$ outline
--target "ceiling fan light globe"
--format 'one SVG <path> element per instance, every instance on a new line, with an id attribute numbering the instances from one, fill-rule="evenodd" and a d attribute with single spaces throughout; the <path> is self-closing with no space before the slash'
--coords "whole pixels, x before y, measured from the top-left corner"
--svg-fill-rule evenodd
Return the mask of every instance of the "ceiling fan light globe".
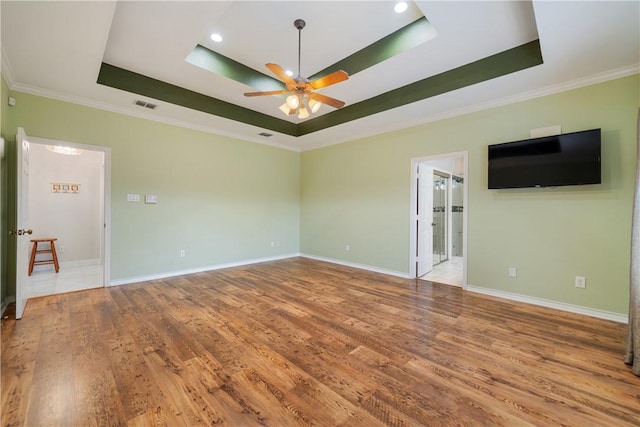
<path id="1" fill-rule="evenodd" d="M 290 115 L 293 109 L 285 102 L 278 108 L 286 115 Z"/>
<path id="2" fill-rule="evenodd" d="M 295 95 L 291 95 L 286 98 L 286 104 L 292 109 L 296 109 L 299 107 L 300 103 L 298 97 Z"/>
<path id="3" fill-rule="evenodd" d="M 310 109 L 312 113 L 316 113 L 320 108 L 322 105 L 322 103 L 314 99 L 310 99 L 308 103 L 309 109 Z"/>
<path id="4" fill-rule="evenodd" d="M 310 115 L 308 111 L 304 105 L 301 105 L 299 111 L 299 113 L 298 118 L 303 119 L 305 119 L 309 117 Z"/>

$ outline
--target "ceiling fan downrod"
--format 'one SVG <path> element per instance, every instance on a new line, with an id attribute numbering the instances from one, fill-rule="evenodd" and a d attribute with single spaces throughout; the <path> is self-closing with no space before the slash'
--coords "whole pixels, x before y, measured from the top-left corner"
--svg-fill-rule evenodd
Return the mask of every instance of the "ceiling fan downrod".
<path id="1" fill-rule="evenodd" d="M 302 29 L 304 29 L 306 25 L 306 22 L 302 19 L 297 19 L 294 21 L 294 25 L 298 30 L 299 34 L 298 55 L 298 78 L 302 77 L 301 76 L 301 33 Z"/>

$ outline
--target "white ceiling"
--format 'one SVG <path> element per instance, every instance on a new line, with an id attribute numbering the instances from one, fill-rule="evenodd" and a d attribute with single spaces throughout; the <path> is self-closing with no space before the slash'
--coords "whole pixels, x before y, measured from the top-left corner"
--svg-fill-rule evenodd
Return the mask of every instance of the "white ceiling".
<path id="1" fill-rule="evenodd" d="M 392 12 L 394 1 L 208 1 L 184 2 L 126 1 L 44 2 L 2 0 L 1 5 L 2 74 L 13 89 L 221 134 L 301 151 L 376 134 L 490 106 L 638 72 L 640 45 L 640 2 L 634 1 L 471 1 L 417 1 L 402 15 Z M 185 58 L 198 43 L 270 76 L 264 64 L 271 61 L 297 72 L 298 33 L 292 22 L 299 17 L 308 23 L 302 34 L 302 75 L 309 76 L 425 15 L 438 34 L 432 40 L 355 74 L 348 80 L 320 91 L 351 104 L 540 38 L 544 64 L 306 135 L 298 138 L 96 84 L 100 63 L 104 62 L 285 120 L 300 122 L 297 118 L 289 119 L 277 109 L 283 99 L 275 96 L 247 98 L 242 95 L 253 88 L 185 62 Z M 156 103 L 159 107 L 152 112 L 132 104 L 136 98 Z M 214 30 L 224 35 L 224 41 L 218 45 L 208 38 Z M 269 139 L 257 135 L 263 131 L 274 134 Z M 319 114 L 331 112 L 326 105 Z"/>

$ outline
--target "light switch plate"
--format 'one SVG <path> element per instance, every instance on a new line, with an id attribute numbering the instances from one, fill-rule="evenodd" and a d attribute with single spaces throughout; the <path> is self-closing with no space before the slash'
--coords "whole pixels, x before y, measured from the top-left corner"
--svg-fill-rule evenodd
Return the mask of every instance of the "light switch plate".
<path id="1" fill-rule="evenodd" d="M 139 202 L 140 200 L 140 195 L 138 194 L 127 194 L 127 201 L 130 202 Z"/>
<path id="2" fill-rule="evenodd" d="M 147 194 L 146 196 L 145 194 L 145 203 L 148 204 L 154 204 L 158 203 L 158 196 L 156 195 Z"/>

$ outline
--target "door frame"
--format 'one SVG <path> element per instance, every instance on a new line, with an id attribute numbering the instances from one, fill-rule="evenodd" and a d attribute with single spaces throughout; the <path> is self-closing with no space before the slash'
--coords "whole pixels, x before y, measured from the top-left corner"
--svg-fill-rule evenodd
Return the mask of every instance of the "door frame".
<path id="1" fill-rule="evenodd" d="M 469 184 L 468 161 L 468 151 L 460 151 L 455 152 L 412 158 L 410 167 L 411 172 L 410 191 L 410 213 L 409 264 L 409 278 L 417 278 L 416 259 L 416 249 L 418 241 L 417 231 L 416 215 L 418 204 L 417 172 L 419 163 L 424 162 L 454 158 L 463 158 L 464 179 L 463 196 L 463 276 L 462 287 L 467 288 L 468 244 L 468 198 Z"/>
<path id="2" fill-rule="evenodd" d="M 103 240 L 101 249 L 103 253 L 103 287 L 110 287 L 110 281 L 111 261 L 110 257 L 111 237 L 111 147 L 99 146 L 52 139 L 39 137 L 33 137 L 27 135 L 26 140 L 30 143 L 44 145 L 61 145 L 89 151 L 95 151 L 104 153 L 103 182 L 104 187 L 103 196 Z M 25 296 L 29 299 L 29 294 Z"/>

